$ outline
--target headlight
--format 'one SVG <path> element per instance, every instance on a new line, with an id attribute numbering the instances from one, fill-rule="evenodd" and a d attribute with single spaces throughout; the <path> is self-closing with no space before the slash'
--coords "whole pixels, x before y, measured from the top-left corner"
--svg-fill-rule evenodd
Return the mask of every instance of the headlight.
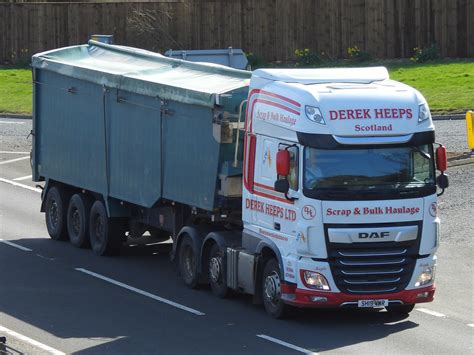
<path id="1" fill-rule="evenodd" d="M 420 123 L 430 118 L 430 112 L 427 104 L 426 103 L 424 104 L 419 105 L 419 112 L 418 119 L 418 123 Z"/>
<path id="2" fill-rule="evenodd" d="M 419 276 L 416 283 L 415 282 L 415 287 L 418 287 L 423 286 L 430 283 L 434 281 L 435 273 L 435 266 L 433 266 L 425 269 Z"/>
<path id="3" fill-rule="evenodd" d="M 319 290 L 330 290 L 327 280 L 322 274 L 316 272 L 305 270 L 301 270 L 301 277 L 303 282 L 306 287 Z"/>
<path id="4" fill-rule="evenodd" d="M 305 112 L 308 119 L 314 122 L 322 125 L 326 125 L 325 121 L 319 108 L 311 106 L 305 106 Z"/>

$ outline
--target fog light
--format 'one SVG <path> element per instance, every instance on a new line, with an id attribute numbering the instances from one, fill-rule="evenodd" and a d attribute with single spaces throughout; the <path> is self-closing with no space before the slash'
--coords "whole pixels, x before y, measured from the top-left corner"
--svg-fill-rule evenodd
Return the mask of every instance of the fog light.
<path id="1" fill-rule="evenodd" d="M 310 297 L 312 302 L 327 302 L 327 297 L 316 296 L 312 296 Z"/>
<path id="2" fill-rule="evenodd" d="M 322 274 L 316 272 L 305 270 L 301 270 L 301 278 L 305 286 L 309 288 L 321 290 L 330 290 L 330 288 L 326 279 Z"/>
<path id="3" fill-rule="evenodd" d="M 415 282 L 415 287 L 418 287 L 423 286 L 430 283 L 434 281 L 435 273 L 435 266 L 433 266 L 425 269 L 419 276 L 416 283 Z"/>
<path id="4" fill-rule="evenodd" d="M 418 293 L 416 296 L 416 298 L 427 298 L 429 294 L 428 292 L 421 292 L 423 293 Z"/>

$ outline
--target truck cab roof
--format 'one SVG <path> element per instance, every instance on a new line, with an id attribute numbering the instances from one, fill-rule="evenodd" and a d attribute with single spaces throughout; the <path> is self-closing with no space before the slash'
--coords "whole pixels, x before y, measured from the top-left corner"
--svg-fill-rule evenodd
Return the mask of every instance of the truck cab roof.
<path id="1" fill-rule="evenodd" d="M 407 85 L 390 79 L 387 69 L 382 67 L 362 68 L 289 69 L 260 69 L 253 72 L 250 87 L 249 101 L 251 126 L 256 132 L 282 134 L 282 128 L 292 132 L 295 138 L 296 133 L 325 134 L 335 137 L 352 137 L 354 144 L 362 144 L 367 137 L 400 137 L 397 141 L 409 140 L 410 136 L 418 132 L 434 131 L 434 127 L 426 100 L 417 90 Z M 394 142 L 394 139 L 381 139 L 379 141 Z M 361 143 L 356 143 L 358 137 Z"/>
<path id="2" fill-rule="evenodd" d="M 313 69 L 259 69 L 254 72 L 253 75 L 272 81 L 279 81 L 289 83 L 314 84 L 329 83 L 369 83 L 389 79 L 389 75 L 387 69 L 384 67 L 372 67 L 368 68 L 335 68 Z"/>

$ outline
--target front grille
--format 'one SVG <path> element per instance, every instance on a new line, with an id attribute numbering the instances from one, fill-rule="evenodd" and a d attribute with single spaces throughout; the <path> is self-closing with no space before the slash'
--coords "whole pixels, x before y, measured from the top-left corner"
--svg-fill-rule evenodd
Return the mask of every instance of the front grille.
<path id="1" fill-rule="evenodd" d="M 326 238 L 330 268 L 334 279 L 337 286 L 342 292 L 352 294 L 372 294 L 397 292 L 406 288 L 412 276 L 419 250 L 419 243 L 421 232 L 421 223 L 418 229 L 418 235 L 416 239 L 411 241 L 399 242 L 355 243 L 350 244 L 344 243 L 330 243 L 326 232 Z"/>

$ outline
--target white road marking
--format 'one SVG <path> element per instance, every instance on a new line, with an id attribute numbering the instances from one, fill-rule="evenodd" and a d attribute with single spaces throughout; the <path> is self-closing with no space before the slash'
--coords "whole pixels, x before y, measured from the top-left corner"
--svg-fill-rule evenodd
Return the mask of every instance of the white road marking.
<path id="1" fill-rule="evenodd" d="M 472 324 L 466 324 L 470 327 L 473 327 L 474 329 L 474 323 Z"/>
<path id="2" fill-rule="evenodd" d="M 318 354 L 307 349 L 294 345 L 278 339 L 262 334 L 258 335 L 256 335 L 257 337 L 273 342 L 291 349 L 307 354 L 312 354 L 316 355 Z"/>
<path id="3" fill-rule="evenodd" d="M 28 159 L 31 157 L 27 156 L 26 157 L 22 157 L 8 160 L 4 161 L 0 161 L 0 165 L 2 165 L 15 162 Z"/>
<path id="4" fill-rule="evenodd" d="M 0 151 L 0 154 L 28 154 L 29 156 L 30 152 L 14 151 Z"/>
<path id="5" fill-rule="evenodd" d="M 22 122 L 8 121 L 0 121 L 0 123 L 9 124 L 23 124 L 26 122 Z"/>
<path id="6" fill-rule="evenodd" d="M 0 177 L 0 182 L 2 182 L 26 189 L 41 193 L 42 191 L 41 189 L 30 186 L 13 181 L 7 179 L 1 178 Z"/>
<path id="7" fill-rule="evenodd" d="M 191 313 L 201 316 L 205 315 L 205 313 L 199 311 L 189 307 L 180 304 L 161 297 L 150 293 L 146 291 L 136 288 L 115 280 L 107 277 L 88 270 L 81 268 L 76 268 L 75 270 L 82 272 L 105 281 L 137 293 L 155 300 L 169 305 Z"/>
<path id="8" fill-rule="evenodd" d="M 2 326 L 0 326 L 0 333 L 6 334 L 11 336 L 17 339 L 28 343 L 31 345 L 55 355 L 65 355 L 65 353 L 37 341 L 33 339 L 27 337 Z"/>
<path id="9" fill-rule="evenodd" d="M 415 310 L 431 315 L 435 316 L 436 317 L 446 317 L 446 315 L 441 313 L 424 308 L 415 308 Z"/>
<path id="10" fill-rule="evenodd" d="M 150 246 L 162 244 L 162 242 L 153 242 L 155 243 L 150 243 L 146 244 L 146 246 Z"/>
<path id="11" fill-rule="evenodd" d="M 32 249 L 25 247 L 22 246 L 12 242 L 2 239 L 0 239 L 0 243 L 3 243 L 8 245 L 14 247 L 23 251 L 31 252 L 32 250 Z"/>
<path id="12" fill-rule="evenodd" d="M 32 175 L 28 175 L 26 176 L 15 178 L 14 177 L 13 181 L 18 181 L 30 179 L 32 178 Z"/>
<path id="13" fill-rule="evenodd" d="M 40 254 L 37 254 L 35 255 L 43 259 L 50 261 L 54 261 L 55 259 L 56 258 L 51 258 L 44 256 Z"/>

